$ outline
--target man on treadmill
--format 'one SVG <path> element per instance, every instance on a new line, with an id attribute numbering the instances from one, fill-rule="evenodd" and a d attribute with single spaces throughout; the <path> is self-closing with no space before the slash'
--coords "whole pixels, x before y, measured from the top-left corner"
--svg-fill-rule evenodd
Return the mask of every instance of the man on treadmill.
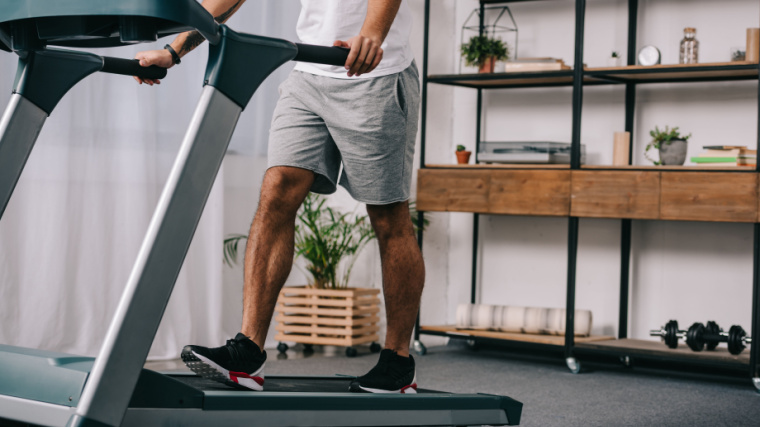
<path id="1" fill-rule="evenodd" d="M 260 200 L 251 228 L 245 257 L 242 331 L 223 346 L 215 348 L 189 345 L 182 350 L 182 358 L 191 369 L 202 376 L 230 385 L 263 391 L 264 345 L 278 295 L 292 268 L 294 253 L 294 229 L 297 212 L 308 193 L 332 194 L 341 184 L 356 201 L 367 203 L 367 211 L 379 242 L 387 318 L 387 333 L 384 347 L 376 366 L 351 384 L 350 391 L 385 393 L 416 393 L 415 361 L 409 353 L 411 336 L 418 311 L 425 274 L 423 259 L 415 238 L 408 207 L 419 113 L 419 78 L 410 45 L 411 15 L 405 0 L 301 0 L 302 8 L 297 27 L 299 38 L 306 44 L 343 46 L 351 49 L 345 67 L 300 63 L 280 87 L 280 95 L 270 130 L 268 166 L 262 185 Z M 197 31 L 182 33 L 163 50 L 141 52 L 137 56 L 143 66 L 155 65 L 168 68 L 180 63 L 180 59 L 205 40 Z M 221 24 L 241 7 L 244 0 L 205 0 L 202 4 Z M 135 78 L 142 84 L 159 84 L 157 80 Z"/>

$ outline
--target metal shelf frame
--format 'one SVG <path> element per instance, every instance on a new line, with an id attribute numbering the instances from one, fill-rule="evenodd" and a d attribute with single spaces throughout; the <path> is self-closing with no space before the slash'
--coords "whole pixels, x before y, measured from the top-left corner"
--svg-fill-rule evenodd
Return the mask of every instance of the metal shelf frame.
<path id="1" fill-rule="evenodd" d="M 652 69 L 614 69 L 586 70 L 576 67 L 572 70 L 555 72 L 520 73 L 508 76 L 502 73 L 496 75 L 430 76 L 428 67 L 431 0 L 426 0 L 424 16 L 424 49 L 423 53 L 420 168 L 426 168 L 425 154 L 426 142 L 428 85 L 432 83 L 471 87 L 477 89 L 476 129 L 475 142 L 477 154 L 482 138 L 483 114 L 483 90 L 507 87 L 537 87 L 572 86 L 572 109 L 571 170 L 581 170 L 581 123 L 584 86 L 603 84 L 625 84 L 625 130 L 630 133 L 633 142 L 637 88 L 638 84 L 711 81 L 758 80 L 758 108 L 760 113 L 760 64 L 740 64 L 716 67 L 708 64 L 687 69 L 696 73 L 719 70 L 742 71 L 757 70 L 757 73 L 744 73 L 740 76 L 697 76 L 693 78 L 667 77 L 671 73 L 684 72 L 684 67 L 660 67 L 655 71 L 662 75 L 655 78 L 624 78 L 641 74 L 653 74 Z M 574 340 L 574 314 L 576 295 L 576 272 L 578 248 L 579 217 L 568 218 L 568 233 L 566 299 L 567 314 L 564 353 L 569 368 L 575 373 L 581 369 L 575 354 L 611 356 L 620 356 L 625 352 L 576 347 Z M 620 234 L 620 282 L 618 339 L 628 339 L 629 323 L 632 219 L 622 219 Z M 754 223 L 753 266 L 751 336 L 757 336 L 760 331 L 760 223 Z M 586 0 L 575 0 L 575 45 L 574 64 L 583 64 Z M 726 362 L 701 360 L 696 362 L 682 356 L 672 355 L 663 346 L 663 353 L 648 356 L 642 352 L 632 352 L 631 357 L 654 361 L 674 361 L 699 367 L 725 368 Z M 628 44 L 627 65 L 636 65 L 636 44 L 639 9 L 639 0 L 628 0 Z M 477 303 L 479 228 L 480 214 L 475 213 L 473 227 L 470 303 Z M 749 366 L 739 369 L 748 373 L 756 388 L 760 391 L 760 345 L 756 339 L 750 346 Z M 477 84 L 488 81 L 532 78 L 539 80 L 525 84 Z M 510 1 L 480 0 L 482 33 L 485 4 L 512 3 L 544 0 L 514 0 Z M 420 339 L 419 314 L 414 336 L 414 348 L 423 355 L 426 349 Z M 454 334 L 426 331 L 423 334 L 461 338 Z M 421 249 L 423 245 L 423 231 L 419 230 L 417 238 Z M 565 81 L 539 81 L 548 78 L 562 77 Z M 758 122 L 758 145 L 760 148 L 760 116 Z M 547 346 L 528 346 L 540 351 Z M 522 346 L 522 343 L 509 341 L 510 345 Z M 628 159 L 633 159 L 631 143 Z M 420 224 L 425 213 L 419 212 Z M 753 172 L 760 173 L 760 163 Z M 478 337 L 477 341 L 489 341 Z"/>

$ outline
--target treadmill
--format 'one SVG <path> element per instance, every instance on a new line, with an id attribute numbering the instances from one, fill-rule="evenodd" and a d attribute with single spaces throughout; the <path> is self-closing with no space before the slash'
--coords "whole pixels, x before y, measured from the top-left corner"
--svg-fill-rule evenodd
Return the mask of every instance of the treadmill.
<path id="1" fill-rule="evenodd" d="M 0 345 L 0 425 L 42 425 L 80 427 L 125 426 L 223 426 L 227 425 L 294 426 L 428 426 L 519 425 L 522 404 L 508 397 L 482 394 L 455 394 L 424 390 L 412 395 L 353 394 L 347 391 L 352 377 L 302 377 L 268 376 L 264 392 L 234 390 L 191 374 L 164 374 L 142 369 L 241 111 L 245 108 L 259 85 L 278 67 L 291 60 L 343 65 L 347 54 L 339 48 L 300 45 L 283 40 L 239 33 L 217 22 L 196 0 L 16 0 L 0 2 L 0 49 L 19 55 L 19 67 L 10 103 L 0 121 L 0 219 L 4 211 L 44 122 L 68 90 L 89 75 L 99 72 L 163 79 L 166 69 L 140 67 L 137 61 L 104 57 L 70 48 L 110 47 L 154 41 L 160 37 L 195 29 L 208 40 L 210 51 L 202 95 L 156 209 L 102 347 L 96 358 Z"/>

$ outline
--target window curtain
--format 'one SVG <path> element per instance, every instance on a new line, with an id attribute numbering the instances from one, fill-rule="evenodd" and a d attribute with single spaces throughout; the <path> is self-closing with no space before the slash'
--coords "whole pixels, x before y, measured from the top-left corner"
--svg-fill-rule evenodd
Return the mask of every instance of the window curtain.
<path id="1" fill-rule="evenodd" d="M 207 53 L 205 44 L 183 60 L 158 87 L 140 86 L 130 77 L 100 74 L 89 77 L 69 92 L 47 121 L 0 223 L 0 343 L 92 356 L 98 352 L 117 305 L 177 151 L 201 93 Z M 224 300 L 239 297 L 240 288 L 224 288 L 222 277 L 222 249 L 225 197 L 223 166 L 209 200 L 150 353 L 150 359 L 176 358 L 184 344 L 219 345 L 237 331 L 224 329 L 231 317 L 240 318 L 240 313 L 224 309 Z M 269 123 L 277 97 L 277 87 L 293 66 L 286 66 L 275 72 L 257 93 L 241 118 L 229 150 L 245 155 L 265 156 Z M 300 6 L 297 0 L 247 2 L 228 24 L 239 31 L 295 40 L 295 26 Z M 0 103 L 9 101 L 18 57 L 2 52 L 0 64 Z M 152 44 L 96 50 L 98 54 L 130 58 L 141 50 L 162 48 L 171 38 Z"/>

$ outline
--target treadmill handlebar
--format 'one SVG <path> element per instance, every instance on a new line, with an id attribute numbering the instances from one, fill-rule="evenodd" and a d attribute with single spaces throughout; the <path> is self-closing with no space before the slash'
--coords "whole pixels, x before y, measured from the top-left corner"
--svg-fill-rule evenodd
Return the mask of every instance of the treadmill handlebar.
<path id="1" fill-rule="evenodd" d="M 128 59 L 108 57 L 103 57 L 103 67 L 100 72 L 130 76 L 136 76 L 145 79 L 162 79 L 166 77 L 168 69 L 156 66 L 144 67 L 139 64 L 139 60 L 135 59 Z"/>
<path id="2" fill-rule="evenodd" d="M 298 49 L 296 57 L 292 60 L 302 62 L 306 62 L 338 66 L 342 66 L 346 63 L 350 49 L 335 46 L 331 47 L 294 43 Z"/>

